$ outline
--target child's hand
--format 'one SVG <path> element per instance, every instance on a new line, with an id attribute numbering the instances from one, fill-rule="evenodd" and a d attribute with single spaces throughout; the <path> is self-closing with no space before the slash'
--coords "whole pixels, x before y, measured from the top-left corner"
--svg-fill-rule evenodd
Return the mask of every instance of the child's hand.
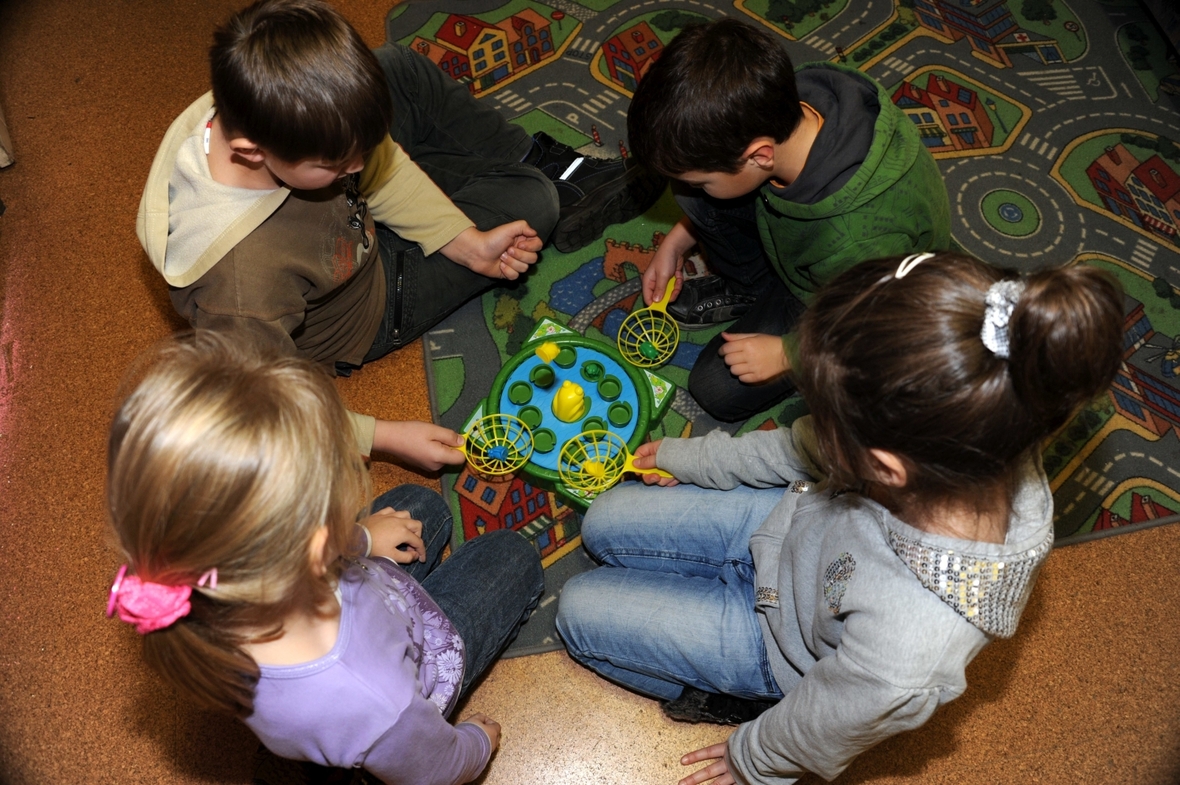
<path id="1" fill-rule="evenodd" d="M 421 522 L 412 518 L 408 511 L 399 511 L 386 507 L 361 520 L 360 524 L 369 530 L 372 545 L 370 556 L 388 558 L 400 564 L 406 564 L 416 561 L 424 562 L 426 558 L 426 548 L 421 538 L 422 530 Z"/>
<path id="2" fill-rule="evenodd" d="M 677 785 L 697 785 L 708 780 L 713 780 L 712 785 L 734 785 L 735 781 L 732 775 L 728 771 L 728 766 L 725 757 L 726 743 L 721 743 L 712 746 L 696 750 L 683 756 L 679 762 L 683 765 L 688 765 L 704 760 L 718 759 L 714 763 L 680 780 Z"/>
<path id="3" fill-rule="evenodd" d="M 668 280 L 674 276 L 678 279 L 669 300 L 676 300 L 683 285 L 683 273 L 684 255 L 696 242 L 689 220 L 685 217 L 672 228 L 657 249 L 655 254 L 642 276 L 644 301 L 649 306 L 663 297 Z"/>
<path id="4" fill-rule="evenodd" d="M 470 227 L 459 234 L 441 249 L 444 256 L 484 276 L 514 280 L 536 262 L 543 241 L 524 219 L 496 227 L 486 232 Z"/>
<path id="5" fill-rule="evenodd" d="M 657 468 L 656 457 L 661 439 L 656 441 L 641 444 L 636 450 L 634 464 L 638 469 L 652 469 Z M 673 486 L 679 484 L 676 479 L 664 477 L 656 474 L 641 474 L 643 482 L 647 484 L 657 484 L 661 486 Z"/>
<path id="6" fill-rule="evenodd" d="M 488 737 L 491 743 L 491 750 L 494 752 L 498 747 L 500 741 L 501 731 L 501 726 L 496 722 L 482 713 L 478 713 L 467 716 L 462 722 L 473 724 L 481 728 Z"/>
<path id="7" fill-rule="evenodd" d="M 771 380 L 789 371 L 790 365 L 783 348 L 781 336 L 758 334 L 723 333 L 724 342 L 718 353 L 729 367 L 730 373 L 743 383 L 754 384 Z"/>
<path id="8" fill-rule="evenodd" d="M 429 423 L 416 421 L 394 421 L 378 420 L 374 436 L 374 449 L 382 451 L 429 471 L 436 471 L 445 465 L 465 463 L 466 457 L 457 448 L 463 444 L 463 438 L 453 430 Z"/>

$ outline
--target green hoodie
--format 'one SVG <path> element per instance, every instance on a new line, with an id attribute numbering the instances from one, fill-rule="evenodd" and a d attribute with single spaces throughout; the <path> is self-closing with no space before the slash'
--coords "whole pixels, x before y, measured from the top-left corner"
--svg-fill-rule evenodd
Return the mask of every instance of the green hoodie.
<path id="1" fill-rule="evenodd" d="M 774 267 L 793 294 L 806 304 L 821 286 L 860 261 L 892 255 L 949 249 L 950 245 L 950 208 L 945 186 L 934 159 L 922 143 L 916 129 L 879 84 L 855 69 L 830 63 L 814 63 L 800 67 L 797 73 L 801 98 L 824 114 L 825 130 L 840 138 L 858 132 L 875 115 L 871 141 L 864 159 L 839 188 L 810 203 L 782 198 L 793 189 L 766 183 L 761 189 L 756 210 L 761 241 Z M 830 166 L 814 144 L 801 178 L 807 176 L 807 168 Z M 815 104 L 826 101 L 828 112 Z"/>

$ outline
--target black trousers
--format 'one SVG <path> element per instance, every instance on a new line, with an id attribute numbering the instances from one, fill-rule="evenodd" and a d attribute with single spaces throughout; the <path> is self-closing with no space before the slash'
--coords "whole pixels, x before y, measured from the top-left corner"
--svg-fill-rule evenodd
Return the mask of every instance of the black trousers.
<path id="1" fill-rule="evenodd" d="M 467 88 L 451 78 L 428 59 L 402 45 L 388 43 L 374 51 L 388 81 L 395 111 L 390 136 L 482 231 L 523 218 L 544 240 L 552 231 L 559 218 L 558 192 L 546 176 L 533 167 L 519 162 L 532 147 L 530 135 L 472 97 Z M 437 253 L 424 257 L 420 247 L 379 224 L 377 228 L 379 250 L 387 279 L 386 313 L 364 362 L 372 361 L 416 339 L 460 306 L 502 281 L 477 274 Z"/>

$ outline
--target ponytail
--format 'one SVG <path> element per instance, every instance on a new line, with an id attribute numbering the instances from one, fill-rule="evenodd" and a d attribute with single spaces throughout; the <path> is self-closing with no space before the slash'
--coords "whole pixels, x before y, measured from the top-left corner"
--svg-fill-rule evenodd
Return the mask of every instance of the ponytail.
<path id="1" fill-rule="evenodd" d="M 145 660 L 160 674 L 197 703 L 242 717 L 250 715 L 259 668 L 242 646 L 280 635 L 282 621 L 292 610 L 314 608 L 329 600 L 340 562 L 333 562 L 327 575 L 316 575 L 309 552 L 316 531 L 326 526 L 333 551 L 348 553 L 352 524 L 368 500 L 368 480 L 345 409 L 330 378 L 321 369 L 304 360 L 272 356 L 222 335 L 201 331 L 169 343 L 151 355 L 149 368 L 116 414 L 109 439 L 107 499 L 110 519 L 130 572 L 113 587 L 111 605 L 143 635 Z"/>
<path id="2" fill-rule="evenodd" d="M 905 491 L 929 499 L 969 496 L 1009 478 L 1017 462 L 1086 403 L 1109 386 L 1121 360 L 1122 296 L 1112 277 L 1096 269 L 1079 266 L 1037 272 L 1025 278 L 965 256 L 941 252 L 900 268 L 900 257 L 863 262 L 835 279 L 816 296 L 800 324 L 800 365 L 795 378 L 813 414 L 822 459 L 835 482 L 855 488 L 875 476 L 868 451 L 877 447 L 906 457 L 913 469 Z M 984 343 L 988 292 L 1000 281 L 1019 279 L 1023 284 L 997 286 L 1010 300 L 997 305 L 987 347 Z"/>
<path id="3" fill-rule="evenodd" d="M 253 712 L 253 691 L 259 677 L 259 667 L 241 647 L 242 639 L 230 633 L 234 626 L 228 617 L 234 615 L 231 608 L 194 593 L 192 600 L 193 608 L 185 618 L 167 627 L 144 636 L 143 651 L 145 661 L 189 699 L 203 708 L 222 711 L 244 718 Z"/>
<path id="4" fill-rule="evenodd" d="M 1051 433 L 1063 425 L 1076 410 L 1110 385 L 1122 357 L 1123 308 L 1120 288 L 1111 276 L 1093 267 L 1078 265 L 1036 272 L 1027 278 L 1027 285 L 1012 314 L 1010 325 L 1011 356 L 1008 369 L 1016 395 L 1033 418 L 1043 423 L 1044 433 Z"/>

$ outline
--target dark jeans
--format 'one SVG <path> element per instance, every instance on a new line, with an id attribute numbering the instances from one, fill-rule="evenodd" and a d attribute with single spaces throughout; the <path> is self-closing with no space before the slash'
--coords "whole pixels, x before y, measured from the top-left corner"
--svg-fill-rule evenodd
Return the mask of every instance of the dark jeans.
<path id="1" fill-rule="evenodd" d="M 418 485 L 402 485 L 387 492 L 374 500 L 373 511 L 388 507 L 407 511 L 423 524 L 422 537 L 427 549 L 427 561 L 401 565 L 421 584 L 455 626 L 465 645 L 466 662 L 461 694 L 465 694 L 477 678 L 487 669 L 510 642 L 536 605 L 544 589 L 544 580 L 539 556 L 535 548 L 517 533 L 505 530 L 489 532 L 459 546 L 444 563 L 439 561 L 452 533 L 452 516 L 445 502 L 438 493 Z"/>
<path id="2" fill-rule="evenodd" d="M 766 257 L 756 224 L 757 191 L 732 200 L 713 199 L 699 190 L 674 186 L 676 200 L 693 224 L 700 244 L 706 252 L 710 269 L 730 282 L 734 290 L 757 297 L 750 310 L 726 329 L 732 333 L 757 333 L 781 336 L 793 330 L 806 307 L 787 288 Z M 793 383 L 786 376 L 760 384 L 744 384 L 734 377 L 718 351 L 725 340 L 719 334 L 705 346 L 690 374 L 688 388 L 695 400 L 716 420 L 734 422 L 746 419 L 777 404 L 796 391 Z"/>
<path id="3" fill-rule="evenodd" d="M 467 87 L 452 79 L 425 57 L 399 44 L 388 43 L 374 51 L 389 84 L 395 113 L 390 136 L 482 231 L 523 218 L 544 239 L 552 232 L 559 218 L 558 194 L 549 179 L 534 167 L 519 162 L 532 147 L 530 135 L 472 97 Z M 378 243 L 388 287 L 386 313 L 365 362 L 374 360 L 414 340 L 467 301 L 501 281 L 475 273 L 436 252 L 426 258 L 417 244 L 406 241 L 384 226 L 378 225 Z"/>

